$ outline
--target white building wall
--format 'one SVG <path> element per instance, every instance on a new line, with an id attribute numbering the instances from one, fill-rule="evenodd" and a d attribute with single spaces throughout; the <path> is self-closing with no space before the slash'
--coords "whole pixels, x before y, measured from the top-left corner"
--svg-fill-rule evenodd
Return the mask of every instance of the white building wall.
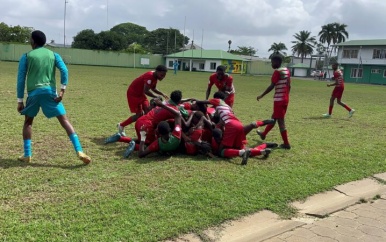
<path id="1" fill-rule="evenodd" d="M 373 59 L 373 53 L 374 49 L 386 49 L 386 45 L 385 47 L 379 46 L 375 47 L 367 46 L 361 48 L 358 46 L 356 47 L 349 47 L 339 48 L 338 53 L 338 62 L 341 64 L 360 64 L 361 60 L 362 61 L 362 65 L 386 65 L 386 59 Z M 356 58 L 343 58 L 343 50 L 358 50 L 358 57 Z"/>

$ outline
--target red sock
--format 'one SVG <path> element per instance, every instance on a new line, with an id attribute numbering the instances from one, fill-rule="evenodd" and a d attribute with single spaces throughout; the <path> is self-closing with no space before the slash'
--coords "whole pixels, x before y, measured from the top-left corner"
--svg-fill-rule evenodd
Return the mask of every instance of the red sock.
<path id="1" fill-rule="evenodd" d="M 257 120 L 256 123 L 257 127 L 263 126 L 264 124 L 264 122 L 259 120 Z"/>
<path id="2" fill-rule="evenodd" d="M 134 150 L 137 151 L 139 150 L 139 144 L 135 144 L 135 146 Z"/>
<path id="3" fill-rule="evenodd" d="M 285 145 L 289 145 L 288 136 L 287 135 L 287 131 L 285 128 L 282 132 L 281 130 L 281 135 L 284 143 Z"/>
<path id="4" fill-rule="evenodd" d="M 120 126 L 125 127 L 131 124 L 132 122 L 133 124 L 133 120 L 132 116 L 130 117 L 126 120 L 120 123 Z"/>
<path id="5" fill-rule="evenodd" d="M 254 149 L 262 150 L 263 149 L 267 148 L 267 144 L 266 143 L 262 143 L 264 144 L 261 144 L 253 148 Z"/>
<path id="6" fill-rule="evenodd" d="M 333 106 L 329 106 L 329 115 L 331 115 L 332 114 Z"/>
<path id="7" fill-rule="evenodd" d="M 261 150 L 259 149 L 253 148 L 255 149 L 251 149 L 250 157 L 251 155 L 251 157 L 261 155 Z"/>
<path id="8" fill-rule="evenodd" d="M 346 110 L 350 112 L 351 110 L 352 109 L 345 104 L 344 107 Z"/>
<path id="9" fill-rule="evenodd" d="M 273 124 L 268 124 L 265 129 L 263 133 L 264 136 L 266 136 L 274 126 Z"/>
<path id="10" fill-rule="evenodd" d="M 223 157 L 229 158 L 238 157 L 239 157 L 239 150 L 233 149 L 224 149 L 223 152 Z"/>
<path id="11" fill-rule="evenodd" d="M 124 136 L 121 136 L 119 140 L 117 141 L 121 142 L 128 143 L 133 140 L 132 139 L 132 138 Z"/>

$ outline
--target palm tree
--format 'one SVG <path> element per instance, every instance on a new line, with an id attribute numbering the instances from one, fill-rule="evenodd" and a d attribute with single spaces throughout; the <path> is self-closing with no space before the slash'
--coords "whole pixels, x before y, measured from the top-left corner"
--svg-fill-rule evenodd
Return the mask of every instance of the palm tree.
<path id="1" fill-rule="evenodd" d="M 345 24 L 340 24 L 336 22 L 325 25 L 323 25 L 321 30 L 318 35 L 319 35 L 319 41 L 324 44 L 327 43 L 327 48 L 328 50 L 331 44 L 331 43 L 335 45 L 335 44 L 343 42 L 345 42 L 346 38 L 350 37 L 349 36 L 348 32 L 346 30 L 347 25 Z"/>
<path id="2" fill-rule="evenodd" d="M 282 51 L 285 50 L 287 50 L 287 48 L 284 43 L 278 42 L 280 43 L 273 43 L 268 51 L 273 51 L 273 53 L 268 57 L 270 58 L 275 54 L 279 54 L 279 53 L 285 56 L 286 56 L 286 52 Z"/>
<path id="3" fill-rule="evenodd" d="M 297 56 L 301 56 L 301 63 L 303 63 L 303 59 L 308 55 L 311 55 L 313 52 L 313 48 L 315 47 L 316 41 L 315 37 L 311 36 L 311 32 L 303 30 L 293 36 L 293 37 L 297 40 L 290 42 L 294 44 L 291 48 L 293 52 L 297 54 Z"/>

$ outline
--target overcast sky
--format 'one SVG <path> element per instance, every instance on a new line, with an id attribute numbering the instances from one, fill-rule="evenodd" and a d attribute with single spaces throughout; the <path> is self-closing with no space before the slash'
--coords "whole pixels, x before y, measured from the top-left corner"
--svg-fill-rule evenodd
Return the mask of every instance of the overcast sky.
<path id="1" fill-rule="evenodd" d="M 206 49 L 215 49 L 228 50 L 228 40 L 232 40 L 231 49 L 237 49 L 237 46 L 251 46 L 258 50 L 257 55 L 266 58 L 271 44 L 282 42 L 288 47 L 287 54 L 291 54 L 291 48 L 294 34 L 302 30 L 311 31 L 313 36 L 317 36 L 323 25 L 334 22 L 348 24 L 349 40 L 360 39 L 386 39 L 385 25 L 386 21 L 386 0 L 336 0 L 332 1 L 320 0 L 1 0 L 0 21 L 12 26 L 18 25 L 41 30 L 47 34 L 47 41 L 53 40 L 57 43 L 64 43 L 64 32 L 66 36 L 66 44 L 72 43 L 74 35 L 85 29 L 91 29 L 98 33 L 109 29 L 118 24 L 129 22 L 144 26 L 150 31 L 160 28 L 174 28 L 178 29 L 196 43 Z"/>

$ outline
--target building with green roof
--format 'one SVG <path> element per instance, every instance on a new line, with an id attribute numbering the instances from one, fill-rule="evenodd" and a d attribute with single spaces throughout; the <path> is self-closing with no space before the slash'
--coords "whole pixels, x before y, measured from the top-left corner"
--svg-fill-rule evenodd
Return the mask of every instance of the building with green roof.
<path id="1" fill-rule="evenodd" d="M 169 69 L 173 69 L 173 65 L 176 60 L 179 64 L 179 70 L 194 71 L 215 72 L 218 65 L 223 65 L 227 66 L 226 72 L 229 73 L 243 74 L 246 73 L 247 64 L 250 60 L 241 57 L 222 50 L 215 50 L 193 49 L 166 55 L 166 65 Z"/>
<path id="2" fill-rule="evenodd" d="M 372 39 L 368 40 L 352 40 L 334 45 L 334 47 L 338 47 L 338 61 L 340 65 L 344 67 L 344 78 L 346 82 L 353 82 L 375 84 L 386 84 L 386 39 Z"/>

